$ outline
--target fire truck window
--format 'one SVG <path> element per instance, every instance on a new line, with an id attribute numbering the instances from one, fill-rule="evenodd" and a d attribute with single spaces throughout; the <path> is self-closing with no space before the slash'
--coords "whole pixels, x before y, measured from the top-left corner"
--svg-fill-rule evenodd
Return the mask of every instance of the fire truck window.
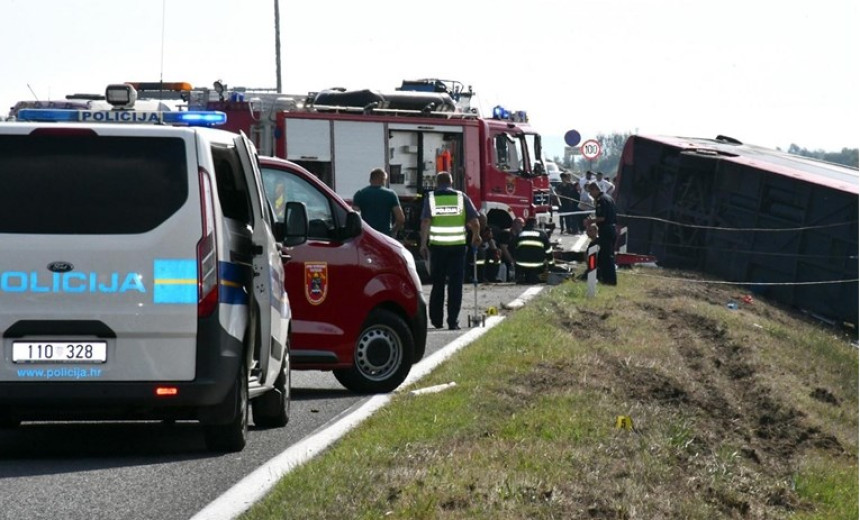
<path id="1" fill-rule="evenodd" d="M 511 172 L 520 172 L 524 171 L 523 163 L 518 141 L 506 133 L 502 133 L 495 136 L 496 160 L 498 169 Z"/>
<path id="2" fill-rule="evenodd" d="M 277 220 L 282 222 L 284 218 L 284 209 L 286 202 L 295 201 L 304 203 L 307 209 L 308 217 L 308 239 L 331 240 L 335 238 L 337 223 L 341 220 L 345 220 L 345 215 L 339 218 L 334 212 L 328 198 L 313 185 L 296 175 L 290 172 L 263 167 L 261 170 L 263 178 L 264 187 L 267 197 L 271 203 Z M 337 213 L 345 213 L 345 210 Z"/>

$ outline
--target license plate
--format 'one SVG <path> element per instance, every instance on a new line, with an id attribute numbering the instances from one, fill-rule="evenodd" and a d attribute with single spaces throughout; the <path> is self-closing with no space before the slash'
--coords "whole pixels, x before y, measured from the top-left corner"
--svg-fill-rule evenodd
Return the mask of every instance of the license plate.
<path id="1" fill-rule="evenodd" d="M 12 363 L 105 363 L 107 354 L 107 342 L 103 341 L 41 341 L 37 342 L 13 342 Z"/>

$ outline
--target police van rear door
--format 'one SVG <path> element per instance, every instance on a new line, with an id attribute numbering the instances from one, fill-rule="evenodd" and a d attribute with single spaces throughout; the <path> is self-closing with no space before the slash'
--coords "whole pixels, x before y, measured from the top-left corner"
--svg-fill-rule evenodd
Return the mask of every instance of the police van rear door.
<path id="1" fill-rule="evenodd" d="M 274 381 L 278 374 L 284 354 L 289 316 L 289 305 L 284 287 L 284 272 L 277 245 L 274 240 L 268 204 L 264 191 L 254 146 L 243 134 L 235 138 L 236 149 L 239 153 L 249 192 L 253 214 L 254 274 L 253 296 L 260 310 L 259 317 L 260 326 L 258 340 L 260 348 L 260 366 L 263 383 Z"/>
<path id="2" fill-rule="evenodd" d="M 201 233 L 195 142 L 192 131 L 172 128 L 14 123 L 0 125 L 0 328 L 3 344 L 0 381 L 191 381 L 195 376 L 197 309 L 196 245 Z"/>

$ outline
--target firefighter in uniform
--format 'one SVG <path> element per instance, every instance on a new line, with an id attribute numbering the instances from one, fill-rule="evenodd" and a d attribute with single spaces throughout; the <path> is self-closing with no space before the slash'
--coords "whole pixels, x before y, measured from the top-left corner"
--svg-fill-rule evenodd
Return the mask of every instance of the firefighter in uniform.
<path id="1" fill-rule="evenodd" d="M 440 172 L 436 178 L 436 189 L 426 195 L 422 212 L 420 253 L 425 260 L 429 257 L 432 286 L 429 305 L 429 318 L 434 327 L 439 328 L 443 327 L 443 305 L 445 298 L 445 289 L 447 284 L 447 325 L 450 330 L 460 329 L 458 319 L 461 306 L 467 245 L 466 225 L 471 231 L 471 247 L 477 247 L 481 241 L 478 213 L 472 202 L 466 194 L 452 188 L 452 176 L 447 172 Z"/>
<path id="2" fill-rule="evenodd" d="M 551 245 L 547 234 L 543 231 L 536 228 L 536 221 L 535 217 L 529 217 L 526 221 L 524 229 L 518 234 L 514 241 L 514 251 L 515 267 L 517 283 L 522 284 L 535 284 L 540 282 L 540 275 L 544 273 L 548 267 L 554 264 Z"/>

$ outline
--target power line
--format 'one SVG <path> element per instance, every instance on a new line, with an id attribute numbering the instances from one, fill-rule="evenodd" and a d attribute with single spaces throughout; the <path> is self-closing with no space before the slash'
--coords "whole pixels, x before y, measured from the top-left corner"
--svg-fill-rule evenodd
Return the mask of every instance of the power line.
<path id="1" fill-rule="evenodd" d="M 857 224 L 857 220 L 848 221 L 837 223 L 810 226 L 787 228 L 734 228 L 688 224 L 655 217 L 621 214 L 617 216 L 632 219 L 650 220 L 665 223 L 682 227 L 725 231 L 756 232 L 792 232 L 808 230 L 823 229 L 848 225 Z"/>
<path id="2" fill-rule="evenodd" d="M 794 286 L 817 285 L 853 283 L 860 281 L 860 279 L 828 280 L 805 282 L 740 282 L 709 280 L 699 280 L 684 278 L 679 278 L 656 275 L 652 275 L 634 271 L 630 273 L 636 276 L 642 276 L 689 283 L 716 284 L 723 285 L 754 286 Z"/>
<path id="3" fill-rule="evenodd" d="M 842 256 L 811 254 L 786 253 L 770 252 L 754 250 L 746 250 L 722 247 L 691 245 L 648 241 L 649 247 L 660 246 L 670 248 L 705 249 L 712 251 L 724 251 L 741 254 L 742 253 L 758 256 L 770 256 L 781 257 L 804 258 L 844 259 L 857 260 L 859 257 L 855 255 Z"/>

